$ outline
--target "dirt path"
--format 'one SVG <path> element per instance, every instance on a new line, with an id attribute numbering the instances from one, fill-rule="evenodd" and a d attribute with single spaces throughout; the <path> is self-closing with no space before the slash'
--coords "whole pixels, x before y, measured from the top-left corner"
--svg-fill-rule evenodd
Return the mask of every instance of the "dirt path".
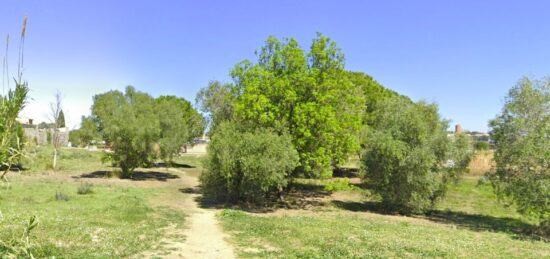
<path id="1" fill-rule="evenodd" d="M 217 210 L 201 208 L 196 200 L 201 195 L 190 193 L 183 193 L 180 191 L 169 192 L 159 198 L 157 205 L 168 206 L 184 211 L 187 215 L 185 222 L 186 229 L 168 229 L 168 236 L 176 236 L 165 238 L 162 242 L 166 251 L 156 251 L 141 255 L 146 258 L 231 258 L 235 258 L 234 252 L 232 246 L 225 241 L 226 236 L 223 232 L 216 217 Z M 181 179 L 171 182 L 171 184 L 180 188 L 195 188 L 198 184 L 197 178 L 184 172 L 180 172 Z"/>
<path id="2" fill-rule="evenodd" d="M 225 240 L 225 236 L 216 218 L 216 211 L 199 208 L 195 201 L 195 210 L 186 221 L 189 227 L 185 233 L 186 240 L 182 247 L 186 258 L 235 258 L 233 249 Z M 199 195 L 189 195 L 195 198 Z"/>

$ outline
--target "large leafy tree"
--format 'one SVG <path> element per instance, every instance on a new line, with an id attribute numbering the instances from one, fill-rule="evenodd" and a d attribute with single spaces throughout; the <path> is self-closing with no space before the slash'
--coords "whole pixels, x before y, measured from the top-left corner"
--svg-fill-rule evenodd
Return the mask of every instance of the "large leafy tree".
<path id="1" fill-rule="evenodd" d="M 117 91 L 111 91 L 94 96 L 94 102 L 92 108 L 92 114 L 98 123 L 99 130 L 102 136 L 112 151 L 112 153 L 107 153 L 108 158 L 117 166 L 121 168 L 124 177 L 130 177 L 134 169 L 148 162 L 153 153 L 153 145 L 158 140 L 160 132 L 159 119 L 156 112 L 154 99 L 148 94 L 136 91 L 133 87 L 129 86 L 124 93 Z"/>
<path id="2" fill-rule="evenodd" d="M 332 40 L 318 33 L 307 53 L 301 48 L 295 39 L 281 40 L 270 36 L 259 52 L 257 64 L 247 60 L 239 63 L 232 71 L 237 99 L 235 103 L 235 118 L 248 127 L 270 127 L 280 134 L 289 133 L 299 154 L 300 162 L 297 172 L 310 177 L 324 177 L 331 176 L 331 167 L 347 160 L 349 154 L 358 148 L 357 133 L 361 126 L 361 115 L 364 110 L 363 92 L 350 81 L 344 68 L 344 55 Z"/>
<path id="3" fill-rule="evenodd" d="M 161 158 L 171 163 L 173 156 L 178 154 L 182 146 L 191 143 L 193 139 L 202 135 L 205 127 L 204 119 L 192 106 L 189 102 L 184 99 L 173 96 L 162 96 L 156 99 L 156 107 L 160 125 L 160 137 L 159 141 Z"/>
<path id="4" fill-rule="evenodd" d="M 437 105 L 422 102 L 412 103 L 402 98 L 395 97 L 384 100 L 375 112 L 368 133 L 368 138 L 362 158 L 362 165 L 365 181 L 371 185 L 373 190 L 381 196 L 386 209 L 406 214 L 417 213 L 423 213 L 430 209 L 434 204 L 445 192 L 447 184 L 451 179 L 456 179 L 460 172 L 465 171 L 472 153 L 471 145 L 464 136 L 456 136 L 456 140 L 452 141 L 447 135 L 446 130 L 449 124 L 439 117 Z"/>
<path id="5" fill-rule="evenodd" d="M 549 223 L 550 217 L 550 80 L 532 80 L 524 77 L 510 90 L 501 113 L 490 122 L 491 132 L 491 137 L 495 145 L 495 154 L 496 170 L 490 175 L 496 191 L 501 197 L 506 197 L 515 202 L 519 211 L 524 214 L 533 216 L 543 222 Z"/>
<path id="6" fill-rule="evenodd" d="M 234 86 L 230 84 L 225 84 L 218 81 L 210 81 L 207 87 L 203 88 L 197 93 L 196 100 L 197 105 L 200 111 L 207 115 L 208 130 L 210 136 L 214 132 L 219 124 L 225 121 L 229 121 L 233 119 L 234 105 L 235 99 Z"/>

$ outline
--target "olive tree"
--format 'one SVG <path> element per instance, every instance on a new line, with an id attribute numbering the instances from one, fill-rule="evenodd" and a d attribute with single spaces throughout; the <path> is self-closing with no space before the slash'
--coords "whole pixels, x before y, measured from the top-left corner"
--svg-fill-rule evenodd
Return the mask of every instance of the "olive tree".
<path id="1" fill-rule="evenodd" d="M 469 141 L 462 136 L 457 136 L 455 141 L 447 136 L 448 122 L 440 118 L 437 105 L 421 102 L 413 103 L 403 98 L 396 97 L 387 99 L 381 102 L 373 117 L 362 156 L 362 165 L 364 180 L 371 186 L 373 191 L 381 196 L 384 207 L 389 210 L 407 214 L 423 213 L 432 208 L 437 199 L 444 195 L 448 181 L 456 178 L 467 166 L 473 150 Z"/>
<path id="2" fill-rule="evenodd" d="M 523 78 L 508 92 L 502 111 L 490 123 L 492 141 L 494 141 L 496 166 L 494 172 L 489 174 L 497 194 L 502 198 L 507 198 L 514 202 L 521 213 L 532 216 L 547 224 L 550 220 L 550 79 L 538 80 L 532 80 L 528 78 Z"/>
<path id="3" fill-rule="evenodd" d="M 120 167 L 124 177 L 130 177 L 134 169 L 147 163 L 153 154 L 153 146 L 159 138 L 160 130 L 159 119 L 156 113 L 154 100 L 150 95 L 135 90 L 132 86 L 126 88 L 125 93 L 118 91 L 111 91 L 94 96 L 94 102 L 92 108 L 92 115 L 97 122 L 100 134 L 106 142 L 111 151 L 110 153 L 106 153 L 106 158 L 110 160 L 114 165 Z"/>
<path id="4" fill-rule="evenodd" d="M 297 165 L 298 161 L 298 155 L 288 135 L 280 135 L 268 129 L 258 129 L 250 131 L 242 131 L 232 122 L 222 122 L 213 136 L 208 147 L 208 155 L 205 164 L 205 171 L 201 174 L 200 179 L 203 194 L 207 197 L 226 202 L 232 202 L 243 201 L 256 203 L 265 201 L 270 195 L 281 192 L 288 182 L 288 177 Z"/>
<path id="5" fill-rule="evenodd" d="M 189 102 L 184 99 L 173 96 L 162 96 L 156 99 L 156 109 L 160 125 L 160 138 L 158 142 L 160 146 L 160 152 L 161 158 L 168 162 L 172 162 L 173 156 L 178 154 L 183 146 L 187 144 L 191 144 L 194 138 L 202 136 L 205 127 L 205 123 L 203 118 L 192 106 Z"/>

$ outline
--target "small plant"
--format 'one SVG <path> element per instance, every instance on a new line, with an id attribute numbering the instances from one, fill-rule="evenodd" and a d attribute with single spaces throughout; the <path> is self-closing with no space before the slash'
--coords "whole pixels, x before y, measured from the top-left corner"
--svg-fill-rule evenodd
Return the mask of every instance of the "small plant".
<path id="1" fill-rule="evenodd" d="M 324 188 L 327 191 L 333 192 L 340 191 L 348 191 L 353 189 L 354 187 L 347 178 L 342 178 L 340 179 L 335 179 L 327 183 Z"/>
<path id="2" fill-rule="evenodd" d="M 88 182 L 84 183 L 83 183 L 78 187 L 77 192 L 78 194 L 83 195 L 84 195 L 88 194 L 93 193 L 92 187 L 94 186 L 90 183 L 86 183 Z"/>
<path id="3" fill-rule="evenodd" d="M 56 201 L 68 201 L 69 199 L 68 195 L 65 194 L 61 192 L 57 191 L 56 192 L 55 197 Z"/>
<path id="4" fill-rule="evenodd" d="M 19 239 L 14 238 L 6 240 L 5 241 L 0 239 L 0 258 L 34 258 L 30 248 L 32 247 L 30 239 L 31 230 L 35 228 L 39 224 L 35 216 L 31 216 L 24 230 L 22 237 Z M 1 212 L 0 213 L 0 222 L 2 221 Z"/>

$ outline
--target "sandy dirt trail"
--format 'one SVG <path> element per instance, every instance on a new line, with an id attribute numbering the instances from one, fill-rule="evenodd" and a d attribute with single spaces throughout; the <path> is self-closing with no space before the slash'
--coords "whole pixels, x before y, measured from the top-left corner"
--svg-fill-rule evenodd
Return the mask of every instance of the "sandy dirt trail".
<path id="1" fill-rule="evenodd" d="M 162 241 L 165 245 L 164 252 L 158 251 L 144 254 L 143 257 L 154 258 L 235 258 L 233 247 L 226 242 L 227 235 L 224 234 L 216 216 L 217 211 L 213 209 L 205 209 L 200 207 L 197 201 L 200 196 L 199 194 L 182 192 L 175 188 L 178 192 L 169 193 L 164 197 L 159 197 L 159 205 L 168 206 L 179 209 L 185 212 L 187 216 L 185 220 L 185 229 L 181 230 L 168 230 L 174 234 L 183 234 L 185 239 L 173 238 L 166 238 Z M 198 185 L 198 178 L 181 171 L 180 174 L 181 178 L 176 181 L 172 181 L 172 184 L 176 185 L 180 188 L 190 188 L 195 189 Z"/>

